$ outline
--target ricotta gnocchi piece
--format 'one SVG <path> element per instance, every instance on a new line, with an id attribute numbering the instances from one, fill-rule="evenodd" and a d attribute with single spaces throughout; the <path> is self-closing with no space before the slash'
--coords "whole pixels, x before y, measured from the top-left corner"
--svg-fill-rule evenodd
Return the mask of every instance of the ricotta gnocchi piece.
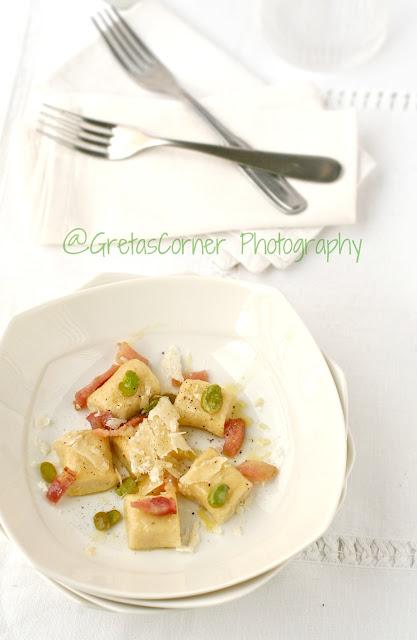
<path id="1" fill-rule="evenodd" d="M 61 463 L 62 467 L 71 469 L 76 475 L 75 481 L 67 490 L 68 496 L 80 496 L 105 491 L 117 485 L 118 477 L 114 468 L 112 456 L 108 439 L 95 435 L 92 430 L 69 431 L 54 443 L 53 447 Z"/>
<path id="2" fill-rule="evenodd" d="M 163 492 L 157 496 L 127 495 L 124 499 L 124 513 L 128 544 L 129 548 L 133 550 L 147 550 L 159 548 L 176 548 L 181 546 L 180 524 L 176 492 Z M 157 511 L 162 508 L 171 510 L 163 515 Z M 137 502 L 142 503 L 142 508 L 138 508 Z"/>
<path id="3" fill-rule="evenodd" d="M 216 450 L 209 448 L 196 459 L 187 473 L 180 478 L 179 485 L 179 490 L 186 497 L 194 500 L 207 511 L 217 524 L 222 524 L 233 516 L 239 506 L 247 497 L 252 488 L 252 483 L 241 474 L 235 467 L 231 465 L 225 457 L 220 455 Z"/>
<path id="4" fill-rule="evenodd" d="M 235 395 L 220 387 L 201 380 L 186 379 L 181 385 L 179 392 L 175 401 L 175 406 L 178 411 L 180 424 L 205 430 L 217 436 L 224 437 L 224 426 L 226 421 L 230 417 L 235 399 Z M 210 403 L 205 404 L 204 399 L 215 386 L 221 400 L 216 411 L 216 404 L 213 403 L 213 410 L 209 411 Z"/>
<path id="5" fill-rule="evenodd" d="M 148 406 L 151 397 L 160 393 L 160 385 L 158 379 L 147 365 L 138 359 L 133 359 L 122 364 L 112 376 L 100 387 L 87 398 L 87 407 L 92 412 L 111 412 L 113 417 L 127 420 L 135 415 Z"/>

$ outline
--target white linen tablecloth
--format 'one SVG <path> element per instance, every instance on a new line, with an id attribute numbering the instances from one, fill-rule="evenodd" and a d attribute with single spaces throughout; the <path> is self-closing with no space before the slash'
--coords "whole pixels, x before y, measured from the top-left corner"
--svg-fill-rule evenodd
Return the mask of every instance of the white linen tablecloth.
<path id="1" fill-rule="evenodd" d="M 415 640 L 417 624 L 417 522 L 414 503 L 417 490 L 417 443 L 415 390 L 417 347 L 417 278 L 414 248 L 417 230 L 415 180 L 417 165 L 416 95 L 413 77 L 417 45 L 415 34 L 417 8 L 411 0 L 400 0 L 393 8 L 390 36 L 382 52 L 366 65 L 346 74 L 313 76 L 333 106 L 354 104 L 359 110 L 359 121 L 364 143 L 379 167 L 369 179 L 360 201 L 359 220 L 349 233 L 352 239 L 364 241 L 361 258 L 357 264 L 347 255 L 337 256 L 328 263 L 315 254 L 284 272 L 269 270 L 258 277 L 238 268 L 230 276 L 252 279 L 280 288 L 304 319 L 323 350 L 338 362 L 348 376 L 352 426 L 358 453 L 346 503 L 315 553 L 288 566 L 274 580 L 243 600 L 213 610 L 187 611 L 143 618 L 96 612 L 71 602 L 42 581 L 5 539 L 0 541 L 0 640 L 24 640 L 58 636 L 64 640 L 86 635 L 94 640 L 122 637 L 128 639 L 226 638 L 349 639 Z M 107 270 L 144 273 L 194 271 L 209 274 L 214 267 L 206 261 L 184 257 L 174 261 L 70 256 L 57 249 L 40 249 L 32 245 L 27 233 L 27 214 L 18 198 L 4 203 L 0 216 L 1 330 L 15 312 L 72 290 L 98 272 Z M 252 14 L 256 4 L 225 0 L 170 0 L 173 5 L 265 77 L 275 81 L 290 75 L 311 79 L 311 74 L 293 70 L 276 58 L 267 43 L 262 42 Z"/>

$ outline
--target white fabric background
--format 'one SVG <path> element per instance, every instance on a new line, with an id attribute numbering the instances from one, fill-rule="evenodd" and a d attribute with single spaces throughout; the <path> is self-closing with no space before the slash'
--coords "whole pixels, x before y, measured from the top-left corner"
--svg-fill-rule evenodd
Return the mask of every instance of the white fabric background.
<path id="1" fill-rule="evenodd" d="M 415 389 L 417 348 L 417 280 L 415 250 L 417 200 L 415 186 L 417 133 L 414 67 L 417 51 L 416 25 L 417 11 L 414 2 L 403 0 L 395 4 L 389 38 L 382 52 L 367 65 L 344 75 L 314 77 L 334 105 L 353 102 L 361 107 L 360 124 L 364 143 L 379 164 L 360 200 L 359 221 L 350 236 L 364 239 L 363 257 L 357 265 L 345 256 L 327 265 L 315 255 L 281 273 L 272 269 L 257 277 L 238 269 L 231 275 L 256 280 L 280 288 L 304 318 L 324 351 L 337 361 L 347 374 L 350 390 L 351 422 L 359 454 L 346 503 L 329 533 L 329 541 L 335 531 L 356 550 L 365 542 L 377 552 L 366 559 L 354 553 L 337 567 L 337 553 L 323 553 L 329 562 L 301 560 L 292 564 L 268 585 L 241 601 L 212 610 L 133 618 L 91 611 L 67 600 L 36 575 L 8 542 L 0 541 L 0 639 L 21 640 L 59 636 L 64 639 L 87 635 L 95 640 L 119 637 L 130 639 L 213 638 L 364 639 L 415 640 L 417 624 L 417 582 L 416 561 L 417 521 L 415 512 L 417 445 Z M 25 212 L 18 200 L 1 211 L 0 267 L 1 329 L 14 312 L 71 290 L 99 271 L 172 271 L 173 264 L 156 264 L 147 259 L 136 261 L 89 260 L 33 247 L 27 237 Z M 279 61 L 261 37 L 251 15 L 256 3 L 233 0 L 171 0 L 170 4 L 187 15 L 266 78 L 276 80 L 289 75 L 291 69 Z M 213 266 L 183 259 L 174 266 L 177 271 L 190 269 L 209 273 Z M 11 39 L 11 25 L 1 24 L 2 48 L 9 43 L 17 52 L 18 35 Z M 305 75 L 291 70 L 298 78 Z"/>

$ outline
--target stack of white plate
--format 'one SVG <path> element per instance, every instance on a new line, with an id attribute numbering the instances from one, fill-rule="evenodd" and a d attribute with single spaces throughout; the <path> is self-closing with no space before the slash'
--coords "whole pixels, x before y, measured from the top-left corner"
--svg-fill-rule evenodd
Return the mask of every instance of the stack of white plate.
<path id="1" fill-rule="evenodd" d="M 0 354 L 0 416 L 4 427 L 0 436 L 1 523 L 7 535 L 19 546 L 33 566 L 66 594 L 91 605 L 114 611 L 142 614 L 171 609 L 212 606 L 244 596 L 270 580 L 292 558 L 326 531 L 345 496 L 347 478 L 353 463 L 354 451 L 348 428 L 346 380 L 338 365 L 325 358 L 297 314 L 280 293 L 273 288 L 228 280 L 191 277 L 143 278 L 105 275 L 90 283 L 85 289 L 17 316 L 10 324 L 3 339 Z M 113 535 L 93 533 L 90 517 L 80 517 L 80 504 L 88 515 L 102 509 L 103 494 L 63 500 L 56 508 L 48 504 L 38 485 L 39 448 L 67 429 L 77 427 L 71 401 L 74 384 L 87 369 L 97 370 L 109 358 L 116 340 L 134 336 L 153 362 L 163 348 L 173 344 L 187 344 L 195 360 L 213 373 L 213 379 L 243 381 L 245 397 L 253 408 L 261 397 L 264 405 L 258 420 L 268 425 L 272 451 L 280 460 L 279 480 L 257 490 L 251 504 L 236 527 L 236 515 L 224 528 L 220 536 L 203 532 L 201 542 L 192 554 L 166 550 L 133 553 L 127 547 L 122 524 Z M 54 421 L 40 433 L 41 416 L 54 415 Z"/>

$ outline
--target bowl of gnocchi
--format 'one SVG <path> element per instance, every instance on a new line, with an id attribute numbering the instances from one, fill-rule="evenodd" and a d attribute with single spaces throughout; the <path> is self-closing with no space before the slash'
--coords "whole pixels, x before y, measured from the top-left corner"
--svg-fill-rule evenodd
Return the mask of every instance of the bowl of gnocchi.
<path id="1" fill-rule="evenodd" d="M 302 321 L 279 291 L 265 286 L 201 277 L 140 278 L 94 287 L 51 302 L 17 316 L 7 329 L 0 349 L 1 415 L 8 428 L 1 433 L 0 468 L 4 490 L 0 502 L 0 519 L 7 533 L 42 573 L 75 589 L 100 596 L 152 600 L 187 597 L 222 590 L 254 578 L 282 564 L 320 536 L 331 523 L 343 488 L 346 463 L 345 423 L 337 391 L 324 358 Z"/>

